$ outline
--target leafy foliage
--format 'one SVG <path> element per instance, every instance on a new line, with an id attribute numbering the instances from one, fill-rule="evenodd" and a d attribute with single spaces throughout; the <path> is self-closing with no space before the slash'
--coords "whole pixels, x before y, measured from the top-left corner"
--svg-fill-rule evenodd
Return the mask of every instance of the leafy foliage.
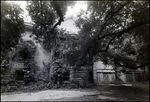
<path id="1" fill-rule="evenodd" d="M 78 19 L 76 22 L 76 26 L 80 29 L 79 34 L 81 36 L 82 40 L 82 45 L 83 49 L 81 48 L 82 52 L 78 58 L 78 60 L 75 66 L 82 65 L 85 61 L 82 64 L 81 60 L 85 59 L 88 54 L 92 55 L 91 59 L 99 54 L 100 59 L 106 64 L 115 65 L 116 67 L 116 64 L 127 68 L 136 69 L 140 67 L 149 66 L 149 59 L 145 56 L 149 55 L 149 38 L 148 40 L 149 34 L 149 22 L 149 8 L 148 1 L 89 1 L 88 3 L 88 7 L 87 11 L 80 11 L 82 12 L 78 15 Z"/>
<path id="2" fill-rule="evenodd" d="M 21 37 L 21 33 L 24 32 L 24 23 L 22 15 L 22 11 L 23 12 L 19 5 L 13 4 L 13 3 L 11 4 L 5 1 L 2 1 L 1 4 L 1 64 L 3 64 L 3 60 L 5 63 L 7 59 L 8 61 L 6 54 L 7 56 L 7 53 L 13 49 L 17 45 L 19 40 L 17 40 Z"/>
<path id="3" fill-rule="evenodd" d="M 64 33 L 64 32 L 58 29 L 57 26 L 60 25 L 64 18 L 65 12 L 66 14 L 67 8 L 68 6 L 72 6 L 74 3 L 74 1 L 45 1 L 39 0 L 37 1 L 28 1 L 27 8 L 28 12 L 32 19 L 35 24 L 34 27 L 34 32 L 32 32 L 36 35 L 39 42 L 41 41 L 42 46 L 44 46 L 44 48 L 48 53 L 52 53 L 50 55 L 58 50 L 58 44 L 60 47 L 60 43 L 55 41 L 59 40 L 57 38 L 57 37 L 60 33 Z M 60 66 L 59 64 L 63 63 L 62 62 L 60 63 L 58 62 L 57 64 L 57 58 L 59 61 L 59 57 L 54 55 L 50 56 L 49 55 L 49 59 L 48 63 L 43 63 L 46 70 L 43 75 L 40 76 L 46 76 L 44 77 L 46 78 L 42 79 L 42 77 L 38 78 L 43 80 L 44 80 L 51 81 L 52 75 L 53 74 L 55 70 L 62 68 L 61 64 Z M 56 67 L 59 66 L 58 68 Z"/>
<path id="4" fill-rule="evenodd" d="M 57 25 L 60 25 L 64 18 L 64 16 L 68 6 L 71 5 L 71 6 L 75 3 L 72 1 L 73 2 L 69 1 L 58 1 L 60 2 L 54 1 L 44 1 L 38 0 L 40 1 L 28 1 L 27 10 L 29 11 L 29 15 L 30 15 L 34 23 L 35 23 L 34 32 L 37 36 L 39 38 L 40 38 L 44 39 L 43 44 L 44 42 L 44 47 L 47 49 L 51 49 L 52 46 L 54 46 L 57 33 L 58 33 L 58 29 L 55 29 Z"/>

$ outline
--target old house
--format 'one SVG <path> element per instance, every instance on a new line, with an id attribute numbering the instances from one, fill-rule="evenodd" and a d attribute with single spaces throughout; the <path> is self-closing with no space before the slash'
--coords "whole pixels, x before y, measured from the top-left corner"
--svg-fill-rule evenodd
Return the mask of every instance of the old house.
<path id="1" fill-rule="evenodd" d="M 109 83 L 109 84 L 112 83 L 116 83 L 114 82 L 118 81 L 122 83 L 126 83 L 139 82 L 144 81 L 144 77 L 143 77 L 145 73 L 144 74 L 144 70 L 139 68 L 140 69 L 134 70 L 129 70 L 123 73 L 124 72 L 119 72 L 118 70 L 117 75 L 115 72 L 112 66 L 105 65 L 100 61 L 96 61 L 95 63 L 94 61 L 93 70 L 93 75 L 94 83 L 98 85 L 100 84 Z M 148 68 L 146 68 L 147 73 L 148 72 Z"/>
<path id="2" fill-rule="evenodd" d="M 23 80 L 24 74 L 23 69 L 27 68 L 26 67 L 26 65 L 25 65 L 27 61 L 29 61 L 31 59 L 31 55 L 32 55 L 30 51 L 29 50 L 35 51 L 33 50 L 35 50 L 34 46 L 32 42 L 22 42 L 22 38 L 21 40 L 20 38 L 19 43 L 17 46 L 17 48 L 10 52 L 9 53 L 9 59 L 10 57 L 9 61 L 10 73 L 14 75 L 15 76 L 17 80 Z M 28 23 L 25 23 L 25 33 L 23 34 L 28 34 L 26 33 L 31 34 L 32 32 L 32 24 Z M 32 47 L 29 47 L 30 44 Z"/>
<path id="3" fill-rule="evenodd" d="M 68 60 L 67 59 L 66 56 L 67 58 L 67 53 L 70 52 L 70 51 L 73 47 L 74 45 L 72 44 L 78 43 L 78 35 L 76 34 L 59 34 L 56 39 L 56 46 L 55 44 L 53 59 L 56 59 L 55 63 L 55 67 L 54 69 L 60 73 L 62 74 L 62 76 L 61 80 L 64 81 L 69 81 L 70 79 L 70 73 L 71 75 L 70 71 L 71 67 L 72 67 L 70 63 L 66 61 Z"/>
<path id="4" fill-rule="evenodd" d="M 92 65 L 83 66 L 79 69 L 81 70 L 74 70 L 70 64 L 68 62 L 67 64 L 66 57 L 68 56 L 65 54 L 71 50 L 71 48 L 78 50 L 80 49 L 78 47 L 74 47 L 74 44 L 79 44 L 79 38 L 77 34 L 58 34 L 56 40 L 56 44 L 51 51 L 50 54 L 55 63 L 53 67 L 53 71 L 53 73 L 57 72 L 57 74 L 59 73 L 63 73 L 63 75 L 61 79 L 63 81 L 72 81 L 77 82 L 82 84 L 89 83 L 93 83 L 93 82 L 98 85 L 100 84 L 107 83 L 114 83 L 117 81 L 124 82 L 122 83 L 135 82 L 140 82 L 144 80 L 143 73 L 144 75 L 144 71 L 143 70 L 139 68 L 138 70 L 130 71 L 132 70 L 127 71 L 124 73 L 119 73 L 119 70 L 117 75 L 112 66 L 104 65 L 101 61 L 97 61 L 93 63 L 93 67 Z M 16 75 L 19 81 L 20 80 L 23 78 L 23 74 L 24 74 L 22 70 L 27 67 L 26 66 L 25 64 L 27 59 L 29 62 L 31 58 L 32 57 L 36 55 L 28 51 L 31 50 L 35 51 L 35 48 L 32 49 L 31 46 L 34 47 L 34 45 L 32 42 L 26 41 L 27 45 L 26 46 L 19 45 L 21 46 L 17 48 L 19 49 L 14 51 L 10 53 L 11 57 L 10 62 L 11 72 L 16 74 Z M 25 33 L 31 34 L 32 32 L 32 24 L 26 23 L 25 22 L 26 27 L 26 31 Z M 30 48 L 28 45 L 31 45 Z M 48 67 L 50 67 L 52 68 L 51 66 Z"/>

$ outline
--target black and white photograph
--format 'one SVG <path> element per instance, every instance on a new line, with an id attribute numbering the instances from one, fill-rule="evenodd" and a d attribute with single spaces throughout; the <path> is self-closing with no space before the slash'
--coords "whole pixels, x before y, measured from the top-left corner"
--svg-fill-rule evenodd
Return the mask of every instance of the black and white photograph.
<path id="1" fill-rule="evenodd" d="M 128 0 L 124 1 L 120 0 L 101 0 L 97 1 L 93 0 L 86 1 L 74 0 L 63 0 L 65 1 L 51 0 L 2 0 L 1 3 L 1 101 L 52 101 L 86 101 L 102 101 L 100 102 L 113 101 L 130 101 L 149 102 L 149 26 L 149 0 Z"/>

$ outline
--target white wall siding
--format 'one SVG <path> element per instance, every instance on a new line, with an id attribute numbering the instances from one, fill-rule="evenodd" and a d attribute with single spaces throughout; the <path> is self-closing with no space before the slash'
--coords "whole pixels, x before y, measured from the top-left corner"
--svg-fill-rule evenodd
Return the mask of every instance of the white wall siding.
<path id="1" fill-rule="evenodd" d="M 138 82 L 143 80 L 142 76 L 143 70 L 141 69 L 139 69 L 135 71 L 125 73 L 121 73 L 121 75 L 119 75 L 116 79 L 115 72 L 116 71 L 114 71 L 112 66 L 105 65 L 100 61 L 96 61 L 98 62 L 95 62 L 93 66 L 94 68 L 93 72 L 94 76 L 93 74 L 94 78 L 93 76 L 94 80 L 94 83 L 98 85 L 104 83 L 113 83 L 119 78 L 120 81 L 125 82 Z"/>

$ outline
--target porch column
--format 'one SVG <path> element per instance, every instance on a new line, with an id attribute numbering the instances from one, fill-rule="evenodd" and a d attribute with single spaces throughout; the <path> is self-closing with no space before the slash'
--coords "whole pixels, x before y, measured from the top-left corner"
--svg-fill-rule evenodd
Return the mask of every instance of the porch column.
<path id="1" fill-rule="evenodd" d="M 101 83 L 103 83 L 104 79 L 103 81 L 103 73 L 100 73 L 99 76 L 100 80 L 98 81 Z"/>
<path id="2" fill-rule="evenodd" d="M 135 73 L 133 72 L 132 74 L 133 78 L 133 82 L 137 82 L 135 80 Z"/>

